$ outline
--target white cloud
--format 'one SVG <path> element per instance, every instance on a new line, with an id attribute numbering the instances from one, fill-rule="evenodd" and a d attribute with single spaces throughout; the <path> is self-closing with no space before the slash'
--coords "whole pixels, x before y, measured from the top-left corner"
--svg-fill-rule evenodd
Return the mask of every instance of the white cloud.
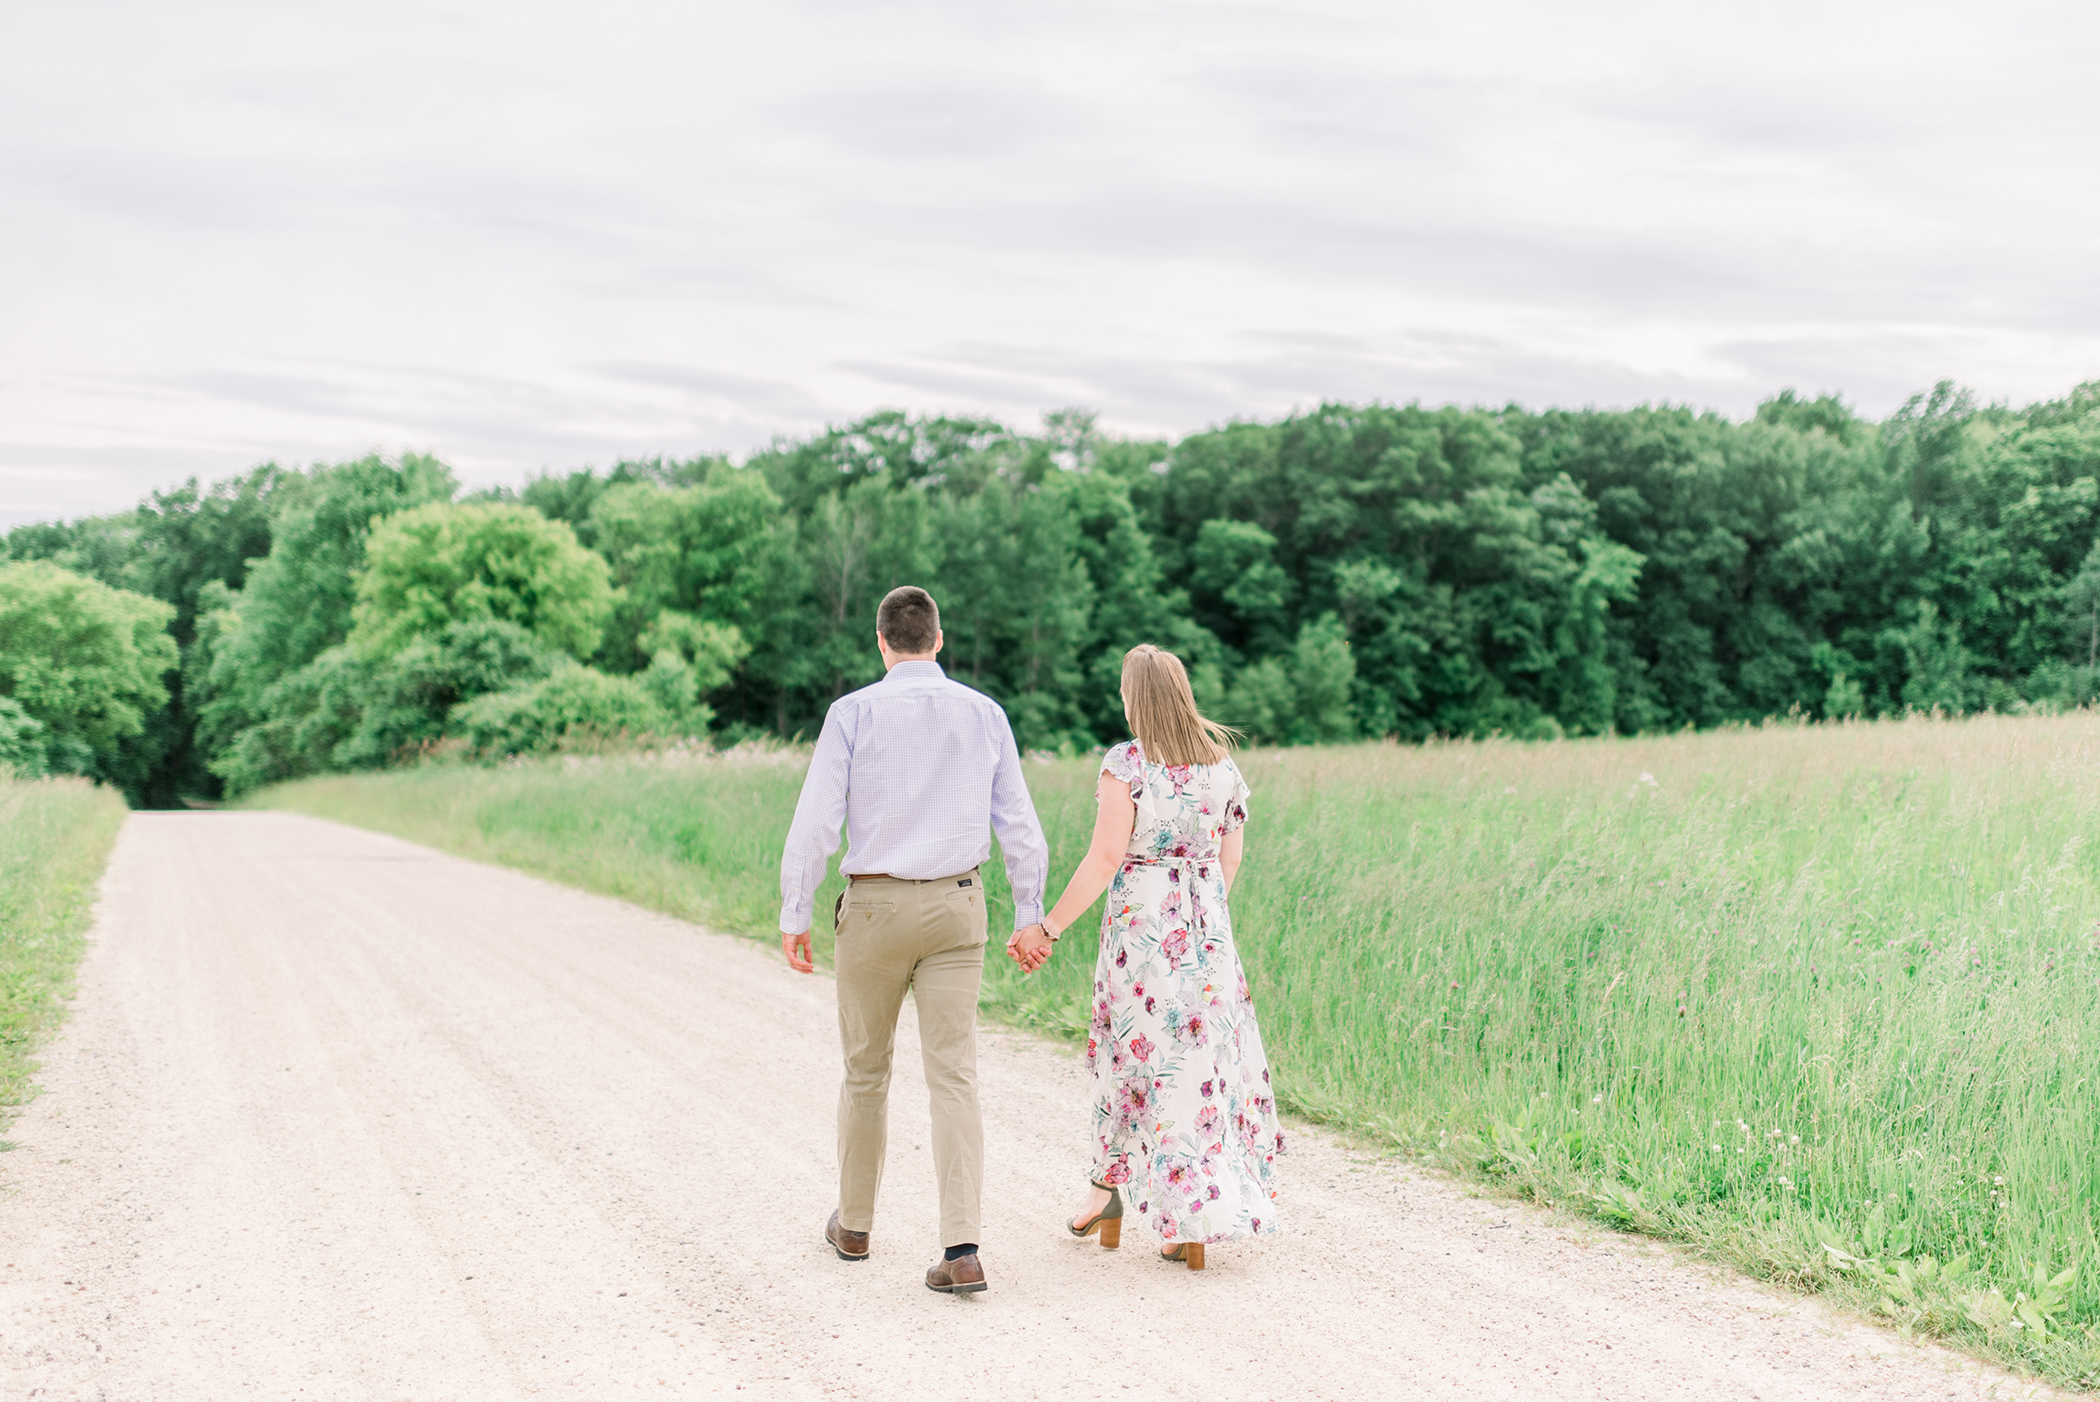
<path id="1" fill-rule="evenodd" d="M 737 451 L 882 405 L 990 413 L 1026 423 L 1044 408 L 1081 401 L 1124 430 L 1170 434 L 1337 397 L 1568 404 L 1687 401 L 1741 414 L 1778 386 L 1839 390 L 1873 413 L 1947 375 L 2013 400 L 2051 395 L 2100 372 L 2100 283 L 2088 247 L 2098 223 L 2100 13 L 2075 5 L 1390 5 L 1003 4 L 680 6 L 667 3 L 282 6 L 196 1 L 32 7 L 12 18 L 0 81 L 0 521 L 117 507 L 178 476 L 408 446 L 441 452 L 479 482 L 643 452 Z"/>

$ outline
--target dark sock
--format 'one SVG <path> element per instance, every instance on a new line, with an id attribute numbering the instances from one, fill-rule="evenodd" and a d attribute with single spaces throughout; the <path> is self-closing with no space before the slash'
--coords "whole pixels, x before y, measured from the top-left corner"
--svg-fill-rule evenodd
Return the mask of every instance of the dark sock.
<path id="1" fill-rule="evenodd" d="M 978 1250 L 978 1245 L 973 1242 L 945 1248 L 944 1255 L 945 1260 L 951 1262 L 961 1259 L 965 1256 L 975 1254 Z"/>

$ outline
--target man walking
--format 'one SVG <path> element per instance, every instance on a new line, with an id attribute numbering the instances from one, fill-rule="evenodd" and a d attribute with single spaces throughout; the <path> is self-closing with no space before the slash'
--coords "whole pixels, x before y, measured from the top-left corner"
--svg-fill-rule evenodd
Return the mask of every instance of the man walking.
<path id="1" fill-rule="evenodd" d="M 987 1289 L 979 1252 L 983 1142 L 976 1067 L 976 1013 L 988 929 L 980 867 L 989 855 L 988 829 L 999 837 L 1013 894 L 1017 931 L 1040 926 L 1048 854 L 1005 713 L 991 698 L 948 678 L 934 659 L 943 642 L 936 603 L 924 589 L 906 585 L 891 591 L 877 609 L 877 641 L 887 676 L 834 702 L 827 713 L 783 852 L 781 931 L 787 960 L 799 971 L 811 972 L 811 902 L 845 823 L 849 848 L 840 869 L 850 882 L 835 911 L 838 1014 L 845 1069 L 838 1110 L 839 1198 L 824 1235 L 842 1260 L 866 1259 L 886 1150 L 887 1104 L 896 1023 L 906 989 L 915 994 L 930 1103 L 944 1252 L 927 1273 L 928 1288 L 954 1294 Z"/>

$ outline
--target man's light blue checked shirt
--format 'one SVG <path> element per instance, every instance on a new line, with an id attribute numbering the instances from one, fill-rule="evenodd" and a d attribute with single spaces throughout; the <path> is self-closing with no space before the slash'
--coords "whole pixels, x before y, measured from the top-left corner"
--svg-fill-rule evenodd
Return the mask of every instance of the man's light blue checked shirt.
<path id="1" fill-rule="evenodd" d="M 849 849 L 840 869 L 846 875 L 883 874 L 920 881 L 967 871 L 989 858 L 991 832 L 998 836 L 1014 896 L 1016 929 L 1040 922 L 1047 874 L 1047 846 L 1022 775 L 1018 751 L 1005 712 L 991 698 L 949 678 L 935 661 L 898 662 L 883 680 L 836 700 L 828 710 L 783 851 L 780 930 L 798 935 L 811 927 L 813 898 L 845 824 Z"/>

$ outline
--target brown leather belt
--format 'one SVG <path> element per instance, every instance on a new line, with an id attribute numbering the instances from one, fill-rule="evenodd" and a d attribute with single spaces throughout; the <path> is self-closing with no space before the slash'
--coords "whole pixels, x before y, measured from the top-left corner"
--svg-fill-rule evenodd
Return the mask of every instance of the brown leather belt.
<path id="1" fill-rule="evenodd" d="M 930 882 L 974 877 L 979 869 L 974 868 L 967 871 L 936 878 L 902 878 L 886 873 L 849 874 L 849 882 L 855 883 L 863 881 L 882 880 L 902 881 L 912 884 L 926 884 Z"/>

